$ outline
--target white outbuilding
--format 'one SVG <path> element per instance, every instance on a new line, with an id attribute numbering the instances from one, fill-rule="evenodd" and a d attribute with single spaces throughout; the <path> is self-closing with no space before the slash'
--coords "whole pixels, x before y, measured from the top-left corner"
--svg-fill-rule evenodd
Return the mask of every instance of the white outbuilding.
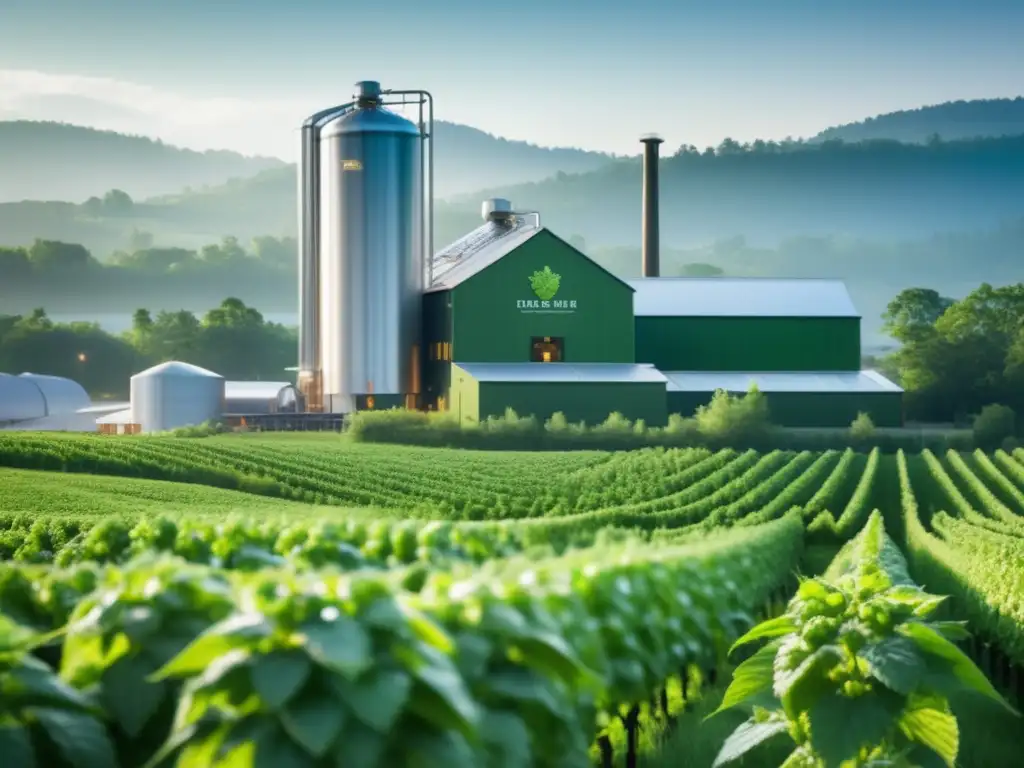
<path id="1" fill-rule="evenodd" d="M 82 386 L 73 380 L 61 377 L 29 373 L 17 375 L 0 373 L 0 424 L 9 424 L 76 413 L 91 406 L 89 395 Z"/>
<path id="2" fill-rule="evenodd" d="M 220 419 L 225 409 L 225 382 L 223 377 L 206 369 L 187 363 L 173 361 L 160 364 L 132 376 L 130 383 L 132 420 L 143 433 L 160 432 Z"/>

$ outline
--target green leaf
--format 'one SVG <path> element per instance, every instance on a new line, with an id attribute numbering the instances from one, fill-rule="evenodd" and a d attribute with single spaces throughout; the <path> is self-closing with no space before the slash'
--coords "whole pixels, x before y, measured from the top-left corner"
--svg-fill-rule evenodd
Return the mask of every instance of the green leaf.
<path id="1" fill-rule="evenodd" d="M 582 667 L 575 654 L 564 639 L 552 633 L 538 631 L 514 641 L 522 653 L 524 663 L 535 668 L 539 668 L 548 674 L 558 677 L 569 682 L 576 680 L 583 671 Z"/>
<path id="2" fill-rule="evenodd" d="M 412 686 L 412 678 L 405 672 L 400 670 L 372 669 L 353 684 L 338 677 L 331 682 L 340 696 L 358 718 L 384 736 L 389 733 L 408 702 Z"/>
<path id="3" fill-rule="evenodd" d="M 948 600 L 948 596 L 929 596 L 928 599 L 924 600 L 914 609 L 913 614 L 920 618 L 926 618 L 935 612 L 942 604 Z"/>
<path id="4" fill-rule="evenodd" d="M 899 720 L 899 727 L 909 739 L 927 748 L 939 756 L 950 768 L 954 768 L 959 747 L 959 732 L 956 718 L 951 712 L 930 708 L 920 708 L 915 707 L 907 709 Z"/>
<path id="5" fill-rule="evenodd" d="M 926 625 L 931 627 L 940 633 L 950 641 L 955 642 L 965 640 L 971 637 L 971 634 L 967 628 L 967 621 L 935 621 L 933 622 L 927 622 Z"/>
<path id="6" fill-rule="evenodd" d="M 421 717 L 436 724 L 443 729 L 453 729 L 468 734 L 472 732 L 480 716 L 477 706 L 457 671 L 446 656 L 438 656 L 414 671 L 416 683 L 413 688 L 410 704 Z"/>
<path id="7" fill-rule="evenodd" d="M 854 758 L 863 746 L 873 747 L 882 741 L 899 713 L 902 699 L 892 694 L 884 696 L 871 695 L 849 698 L 833 693 L 829 693 L 819 697 L 809 710 L 811 746 L 826 766 L 841 766 L 846 760 Z"/>
<path id="8" fill-rule="evenodd" d="M 336 768 L 383 768 L 382 756 L 387 745 L 386 739 L 381 735 L 357 719 L 350 718 L 345 724 L 337 747 L 334 751 L 335 763 Z"/>
<path id="9" fill-rule="evenodd" d="M 544 707 L 551 717 L 557 718 L 561 716 L 561 707 L 551 690 L 550 682 L 533 670 L 520 667 L 511 667 L 492 671 L 487 677 L 485 683 L 489 694 L 500 697 L 519 707 L 532 704 Z"/>
<path id="10" fill-rule="evenodd" d="M 312 768 L 314 761 L 280 728 L 274 728 L 263 732 L 258 740 L 253 743 L 254 751 L 254 758 L 252 762 L 252 768 Z"/>
<path id="11" fill-rule="evenodd" d="M 252 745 L 264 738 L 265 732 L 278 729 L 278 723 L 275 717 L 262 714 L 253 714 L 229 724 L 228 728 L 215 752 L 214 760 L 219 761 L 227 757 L 227 765 L 231 765 L 236 752 L 251 752 Z M 240 761 L 251 760 L 251 755 L 247 755 Z"/>
<path id="12" fill-rule="evenodd" d="M 101 698 L 104 707 L 116 720 L 125 733 L 132 737 L 137 737 L 149 720 L 158 710 L 166 692 L 165 683 L 148 683 L 147 678 L 154 669 L 137 655 L 128 655 L 120 658 L 103 672 L 102 679 Z"/>
<path id="13" fill-rule="evenodd" d="M 76 768 L 118 768 L 114 749 L 101 723 L 90 715 L 62 710 L 43 708 L 32 708 L 26 711 L 36 718 L 65 760 Z"/>
<path id="14" fill-rule="evenodd" d="M 201 742 L 222 726 L 220 718 L 208 712 L 195 721 L 174 729 L 157 751 L 146 763 L 144 768 L 163 768 L 169 759 L 191 744 Z M 184 707 L 183 702 L 179 707 L 179 714 Z"/>
<path id="15" fill-rule="evenodd" d="M 788 731 L 788 723 L 784 718 L 776 716 L 766 722 L 757 722 L 751 719 L 743 723 L 727 738 L 717 756 L 712 767 L 715 768 L 738 759 L 756 747 L 777 735 Z"/>
<path id="16" fill-rule="evenodd" d="M 316 757 L 322 757 L 337 739 L 344 723 L 345 713 L 328 696 L 303 696 L 291 702 L 281 714 L 281 722 L 291 738 Z"/>
<path id="17" fill-rule="evenodd" d="M 338 672 L 352 680 L 373 665 L 372 647 L 369 634 L 357 621 L 347 616 L 340 615 L 329 621 L 320 621 L 306 624 L 301 628 L 306 640 L 306 650 L 314 661 Z"/>
<path id="18" fill-rule="evenodd" d="M 977 692 L 997 702 L 1011 712 L 1017 714 L 1016 710 L 1001 697 L 977 666 L 955 645 L 930 626 L 916 622 L 908 622 L 897 627 L 899 632 L 914 641 L 921 650 L 948 663 L 952 673 L 960 683 L 969 689 Z"/>
<path id="19" fill-rule="evenodd" d="M 518 715 L 512 712 L 497 710 L 490 710 L 485 713 L 480 726 L 481 738 L 486 745 L 491 758 L 490 764 L 510 768 L 531 768 L 532 762 L 530 733 L 523 719 Z"/>
<path id="20" fill-rule="evenodd" d="M 719 707 L 704 719 L 707 719 L 738 705 L 772 688 L 774 660 L 779 646 L 779 640 L 765 646 L 735 669 L 732 679 Z"/>
<path id="21" fill-rule="evenodd" d="M 418 639 L 427 644 L 446 654 L 452 654 L 455 649 L 453 640 L 443 629 L 424 614 L 407 605 L 401 605 L 402 609 L 410 628 Z"/>
<path id="22" fill-rule="evenodd" d="M 472 750 L 464 737 L 457 732 L 417 729 L 403 739 L 401 746 L 405 759 L 402 764 L 407 768 L 436 768 L 441 765 L 447 768 L 479 768 Z"/>
<path id="23" fill-rule="evenodd" d="M 159 631 L 161 624 L 161 616 L 151 606 L 141 605 L 128 607 L 121 616 L 120 629 L 128 637 L 132 644 L 139 644 L 144 642 Z"/>
<path id="24" fill-rule="evenodd" d="M 877 643 L 866 646 L 859 655 L 869 664 L 873 676 L 891 690 L 906 695 L 914 691 L 920 683 L 926 671 L 926 666 L 920 651 L 914 642 L 905 637 L 891 636 Z"/>
<path id="25" fill-rule="evenodd" d="M 755 640 L 782 636 L 796 631 L 796 626 L 793 618 L 788 615 L 783 615 L 761 623 L 754 627 L 736 641 L 729 650 L 730 655 L 738 648 Z"/>
<path id="26" fill-rule="evenodd" d="M 820 768 L 821 764 L 805 747 L 799 747 L 793 751 L 778 768 Z"/>
<path id="27" fill-rule="evenodd" d="M 827 677 L 827 672 L 842 658 L 838 648 L 834 646 L 822 646 L 815 651 L 792 671 L 782 671 L 775 677 L 774 690 L 788 716 L 793 720 L 802 712 L 810 709 L 820 696 L 833 690 L 835 686 Z"/>
<path id="28" fill-rule="evenodd" d="M 94 710 L 94 705 L 79 691 L 68 685 L 52 671 L 48 665 L 32 656 L 24 656 L 21 665 L 14 668 L 9 674 L 9 682 L 4 693 L 8 696 L 17 696 L 22 699 L 21 706 L 36 705 L 45 707 L 50 706 L 61 708 L 71 707 L 86 710 Z"/>
<path id="29" fill-rule="evenodd" d="M 264 703 L 272 710 L 280 708 L 297 693 L 309 678 L 312 666 L 309 656 L 297 651 L 276 651 L 268 654 L 254 657 L 250 669 L 251 679 L 253 687 Z"/>
<path id="30" fill-rule="evenodd" d="M 36 768 L 35 756 L 27 730 L 18 723 L 0 725 L 0 752 L 4 768 Z"/>
<path id="31" fill-rule="evenodd" d="M 259 614 L 236 614 L 210 627 L 150 678 L 154 681 L 174 677 L 190 677 L 205 670 L 215 659 L 237 649 L 250 647 L 255 641 L 271 635 L 271 628 L 265 617 Z"/>

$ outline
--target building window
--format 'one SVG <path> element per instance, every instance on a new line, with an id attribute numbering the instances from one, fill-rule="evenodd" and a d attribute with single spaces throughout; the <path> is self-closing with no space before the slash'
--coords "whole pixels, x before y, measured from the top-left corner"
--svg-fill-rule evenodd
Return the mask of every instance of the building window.
<path id="1" fill-rule="evenodd" d="M 564 361 L 564 339 L 560 337 L 549 337 L 533 337 L 531 341 L 531 354 L 530 358 L 531 362 L 550 363 Z"/>
<path id="2" fill-rule="evenodd" d="M 429 346 L 429 360 L 434 361 L 451 361 L 451 344 L 448 342 L 435 342 Z"/>

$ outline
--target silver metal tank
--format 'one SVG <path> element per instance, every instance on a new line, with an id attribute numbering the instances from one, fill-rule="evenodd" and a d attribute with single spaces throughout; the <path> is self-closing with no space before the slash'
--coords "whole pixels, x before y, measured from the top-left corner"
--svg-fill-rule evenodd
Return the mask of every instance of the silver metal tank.
<path id="1" fill-rule="evenodd" d="M 367 395 L 381 405 L 404 405 L 419 391 L 420 327 L 422 292 L 424 287 L 422 141 L 421 131 L 414 123 L 382 107 L 379 83 L 361 82 L 355 110 L 328 120 L 319 131 L 319 236 L 318 261 L 319 293 L 319 355 L 324 411 L 342 413 L 367 407 Z"/>
<path id="2" fill-rule="evenodd" d="M 225 408 L 225 381 L 220 375 L 197 366 L 177 361 L 170 361 L 158 365 L 132 376 L 130 380 L 130 390 L 132 421 L 140 425 L 143 433 L 161 432 L 187 426 L 196 425 L 221 418 Z"/>

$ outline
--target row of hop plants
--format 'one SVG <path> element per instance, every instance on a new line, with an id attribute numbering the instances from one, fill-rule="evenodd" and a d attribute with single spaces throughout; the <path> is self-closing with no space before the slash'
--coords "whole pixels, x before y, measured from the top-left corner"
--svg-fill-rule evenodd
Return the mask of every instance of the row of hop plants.
<path id="1" fill-rule="evenodd" d="M 939 619 L 945 597 L 928 594 L 911 580 L 902 554 L 885 532 L 880 512 L 875 511 L 864 529 L 841 550 L 822 577 L 803 580 L 784 613 L 754 627 L 733 645 L 733 652 L 759 642 L 764 644 L 737 667 L 718 712 L 741 707 L 751 715 L 725 742 L 714 765 L 718 766 L 737 760 L 761 744 L 776 738 L 789 740 L 794 748 L 784 765 L 788 768 L 844 768 L 858 766 L 889 766 L 896 768 L 956 764 L 960 738 L 958 723 L 950 705 L 952 695 L 967 692 L 984 697 L 1017 714 L 957 644 L 969 636 L 964 622 Z"/>
<path id="2" fill-rule="evenodd" d="M 863 412 L 845 429 L 819 430 L 791 430 L 772 425 L 766 397 L 754 388 L 743 396 L 719 390 L 708 404 L 700 407 L 692 418 L 670 413 L 666 427 L 649 426 L 642 420 L 632 421 L 615 411 L 601 424 L 570 423 L 560 411 L 543 420 L 518 414 L 510 407 L 501 417 L 491 416 L 479 422 L 467 423 L 448 412 L 426 412 L 397 409 L 358 412 L 351 416 L 346 433 L 356 441 L 497 450 L 628 450 L 651 446 L 807 450 L 846 449 L 869 450 L 875 446 L 890 454 L 902 448 L 911 450 L 926 447 L 968 449 L 972 447 L 971 435 L 952 435 L 937 431 L 929 434 L 876 429 L 869 415 Z"/>
<path id="3" fill-rule="evenodd" d="M 434 571 L 418 593 L 405 592 L 382 575 L 264 569 L 248 575 L 187 564 L 175 559 L 144 559 L 94 572 L 94 584 L 64 583 L 70 598 L 67 625 L 52 633 L 31 631 L 10 614 L 0 617 L 0 685 L 4 717 L 0 735 L 4 765 L 94 768 L 233 766 L 386 768 L 394 765 L 464 768 L 589 768 L 592 745 L 615 719 L 634 723 L 638 704 L 658 699 L 666 681 L 691 670 L 713 668 L 727 644 L 750 626 L 752 614 L 787 578 L 799 555 L 802 529 L 797 516 L 758 528 L 724 534 L 693 547 L 615 548 L 581 561 L 559 558 L 464 579 Z"/>

